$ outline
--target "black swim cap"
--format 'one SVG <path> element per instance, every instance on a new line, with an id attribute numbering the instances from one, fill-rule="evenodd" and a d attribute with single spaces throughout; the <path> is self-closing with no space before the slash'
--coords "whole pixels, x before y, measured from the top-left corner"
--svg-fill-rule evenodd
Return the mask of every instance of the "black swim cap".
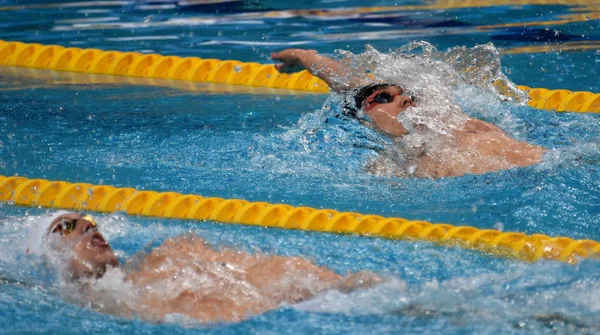
<path id="1" fill-rule="evenodd" d="M 366 98 L 373 94 L 375 91 L 385 89 L 391 86 L 395 86 L 397 85 L 386 83 L 381 83 L 377 84 L 370 84 L 353 90 L 348 93 L 344 100 L 342 110 L 342 115 L 351 118 L 358 118 L 358 111 L 362 108 L 362 104 Z"/>

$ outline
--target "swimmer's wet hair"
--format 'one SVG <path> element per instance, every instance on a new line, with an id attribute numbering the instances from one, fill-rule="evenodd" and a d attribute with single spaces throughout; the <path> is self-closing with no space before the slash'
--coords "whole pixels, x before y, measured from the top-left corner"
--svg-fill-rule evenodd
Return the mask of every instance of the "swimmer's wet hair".
<path id="1" fill-rule="evenodd" d="M 359 119 L 361 114 L 360 111 L 362 108 L 362 104 L 364 100 L 378 90 L 382 90 L 391 86 L 395 86 L 397 85 L 386 83 L 381 83 L 377 84 L 371 84 L 364 86 L 360 87 L 349 92 L 348 93 L 344 100 L 342 110 L 342 116 L 350 118 Z"/>

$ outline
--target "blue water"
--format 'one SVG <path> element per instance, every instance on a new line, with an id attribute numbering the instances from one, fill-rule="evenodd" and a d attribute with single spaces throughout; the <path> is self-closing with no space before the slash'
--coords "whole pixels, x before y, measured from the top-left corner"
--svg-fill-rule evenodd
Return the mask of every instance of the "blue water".
<path id="1" fill-rule="evenodd" d="M 245 90 L 226 86 L 201 84 L 183 90 L 174 82 L 123 83 L 110 78 L 0 67 L 0 174 L 186 193 L 360 212 L 462 225 L 599 240 L 600 205 L 600 120 L 599 116 L 549 112 L 486 100 L 470 91 L 459 91 L 457 99 L 469 114 L 496 123 L 515 137 L 550 148 L 543 163 L 528 168 L 436 180 L 374 177 L 362 169 L 375 152 L 353 146 L 355 139 L 342 136 L 335 125 L 322 123 L 324 95 L 300 94 L 283 90 Z M 573 266 L 555 262 L 524 263 L 475 252 L 420 243 L 217 224 L 132 217 L 119 214 L 97 216 L 103 230 L 122 259 L 164 239 L 191 230 L 217 245 L 284 255 L 301 255 L 341 273 L 368 270 L 403 281 L 405 285 L 386 285 L 344 296 L 331 292 L 296 306 L 283 307 L 237 324 L 198 325 L 154 324 L 109 316 L 64 301 L 53 288 L 38 258 L 23 253 L 28 229 L 50 210 L 0 204 L 0 333 L 150 332 L 155 333 L 392 333 L 600 333 L 600 283 L 598 260 L 589 260 Z M 129 2 L 113 6 L 79 3 L 78 7 L 58 6 L 11 8 L 21 2 L 0 2 L 0 34 L 0 39 L 227 59 L 267 62 L 269 52 L 295 45 L 331 54 L 336 47 L 360 53 L 366 42 L 385 52 L 413 40 L 427 40 L 441 49 L 490 41 L 506 53 L 502 56 L 503 70 L 513 82 L 531 86 L 600 92 L 598 49 L 508 54 L 507 49 L 524 46 L 600 43 L 597 8 L 534 5 L 447 9 L 424 8 L 434 2 L 406 2 L 421 8 L 385 12 L 386 16 L 342 15 L 328 19 L 303 13 L 290 17 L 273 18 L 269 13 L 288 9 L 327 8 L 333 11 L 365 4 L 358 1 L 334 2 L 311 1 L 296 7 L 268 1 L 191 7 L 165 2 L 160 9 L 155 3 Z M 581 12 L 591 17 L 568 23 L 557 21 Z M 480 26 L 515 23 L 522 26 L 486 28 Z M 394 5 L 383 0 L 369 5 Z"/>

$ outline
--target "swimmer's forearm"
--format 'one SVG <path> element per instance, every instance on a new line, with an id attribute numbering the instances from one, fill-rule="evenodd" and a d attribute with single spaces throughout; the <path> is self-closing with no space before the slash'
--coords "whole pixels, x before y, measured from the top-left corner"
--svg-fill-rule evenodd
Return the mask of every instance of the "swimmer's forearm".
<path id="1" fill-rule="evenodd" d="M 323 80 L 335 91 L 343 91 L 351 89 L 355 86 L 353 83 L 358 80 L 352 76 L 347 68 L 339 62 L 330 58 L 323 56 L 312 50 L 307 50 L 306 56 L 304 58 L 303 63 L 304 67 L 310 71 L 313 75 L 317 76 Z"/>
<path id="2" fill-rule="evenodd" d="M 281 52 L 273 54 L 273 59 L 283 61 L 283 64 L 276 66 L 279 71 L 287 66 L 285 65 L 300 65 L 306 69 L 312 74 L 320 78 L 326 82 L 332 90 L 340 92 L 349 90 L 358 86 L 367 84 L 366 79 L 359 76 L 346 66 L 340 62 L 319 54 L 315 50 L 293 49 L 288 49 Z"/>

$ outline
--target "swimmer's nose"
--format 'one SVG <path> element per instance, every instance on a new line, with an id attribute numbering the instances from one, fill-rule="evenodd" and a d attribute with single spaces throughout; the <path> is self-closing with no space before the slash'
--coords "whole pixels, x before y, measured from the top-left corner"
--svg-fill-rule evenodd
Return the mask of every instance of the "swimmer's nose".
<path id="1" fill-rule="evenodd" d="M 417 106 L 416 105 L 412 99 L 408 96 L 401 95 L 399 96 L 400 102 L 400 107 L 404 108 Z"/>

